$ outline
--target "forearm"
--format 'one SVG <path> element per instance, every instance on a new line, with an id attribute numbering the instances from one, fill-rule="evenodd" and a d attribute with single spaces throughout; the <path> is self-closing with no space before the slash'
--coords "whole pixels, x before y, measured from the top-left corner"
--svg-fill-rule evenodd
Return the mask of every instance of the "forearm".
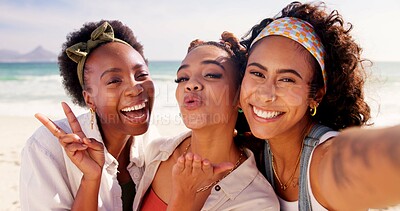
<path id="1" fill-rule="evenodd" d="M 335 208 L 348 208 L 351 204 L 354 208 L 377 207 L 400 203 L 400 126 L 394 127 L 379 129 L 350 129 L 343 132 L 332 141 L 320 163 L 320 179 L 321 191 L 326 198 L 335 203 L 328 203 L 339 206 Z"/>
<path id="2" fill-rule="evenodd" d="M 76 197 L 71 210 L 76 211 L 82 210 L 83 211 L 93 211 L 98 210 L 98 198 L 100 185 L 101 181 L 99 176 L 99 178 L 95 180 L 91 179 L 86 179 L 83 175 L 80 186 L 77 193 Z"/>

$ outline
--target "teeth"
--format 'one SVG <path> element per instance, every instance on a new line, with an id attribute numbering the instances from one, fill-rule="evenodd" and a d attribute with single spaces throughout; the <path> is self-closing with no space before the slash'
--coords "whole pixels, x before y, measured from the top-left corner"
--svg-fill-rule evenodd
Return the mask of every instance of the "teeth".
<path id="1" fill-rule="evenodd" d="M 273 111 L 265 111 L 258 109 L 257 108 L 253 106 L 253 110 L 256 115 L 263 118 L 269 119 L 274 118 L 282 113 L 283 112 Z"/>
<path id="2" fill-rule="evenodd" d="M 138 105 L 133 105 L 135 106 L 125 108 L 120 111 L 126 112 L 135 111 L 135 110 L 139 110 L 145 107 L 145 102 L 142 103 Z"/>

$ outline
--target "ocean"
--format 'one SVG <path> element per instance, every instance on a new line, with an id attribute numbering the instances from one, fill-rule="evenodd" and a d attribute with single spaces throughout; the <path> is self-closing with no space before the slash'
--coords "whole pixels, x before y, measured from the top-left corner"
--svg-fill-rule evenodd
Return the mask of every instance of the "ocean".
<path id="1" fill-rule="evenodd" d="M 70 105 L 76 114 L 84 113 L 85 109 L 79 107 L 72 104 L 62 86 L 61 81 L 56 63 L 0 63 L 0 116 L 26 116 L 33 117 L 34 114 L 39 112 L 45 114 L 54 119 L 64 118 L 60 102 L 65 101 Z M 376 127 L 400 124 L 400 62 L 375 62 L 372 67 L 368 68 L 368 78 L 365 89 L 366 99 L 372 110 L 372 117 L 371 121 Z M 152 122 L 156 124 L 181 124 L 179 113 L 178 106 L 175 100 L 175 91 L 176 85 L 174 82 L 176 71 L 180 64 L 180 61 L 150 61 L 149 64 L 150 73 L 155 83 L 156 88 L 155 92 L 156 96 L 154 111 L 152 117 Z"/>

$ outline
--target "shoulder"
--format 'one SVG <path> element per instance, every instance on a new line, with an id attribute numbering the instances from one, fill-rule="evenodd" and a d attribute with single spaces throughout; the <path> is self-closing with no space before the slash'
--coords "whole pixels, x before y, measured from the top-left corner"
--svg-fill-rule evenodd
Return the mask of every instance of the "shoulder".
<path id="1" fill-rule="evenodd" d="M 232 184 L 228 185 L 232 188 L 237 189 L 242 189 L 238 194 L 235 200 L 241 201 L 247 204 L 245 206 L 250 206 L 256 208 L 276 208 L 274 210 L 279 210 L 279 204 L 278 199 L 272 187 L 262 174 L 258 171 L 254 157 L 253 153 L 249 149 L 244 149 L 246 154 L 249 157 L 233 172 Z M 239 186 L 244 185 L 241 187 Z"/>
<path id="2" fill-rule="evenodd" d="M 186 131 L 174 137 L 160 137 L 149 141 L 145 143 L 143 148 L 146 156 L 146 160 L 151 160 L 159 156 L 165 157 L 165 156 L 169 157 L 181 142 L 186 139 L 186 138 L 191 136 L 191 131 Z"/>

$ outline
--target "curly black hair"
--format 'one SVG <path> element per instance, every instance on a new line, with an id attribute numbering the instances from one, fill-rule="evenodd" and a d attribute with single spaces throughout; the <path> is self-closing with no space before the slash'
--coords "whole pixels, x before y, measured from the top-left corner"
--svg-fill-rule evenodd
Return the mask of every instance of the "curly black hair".
<path id="1" fill-rule="evenodd" d="M 250 45 L 260 32 L 264 28 L 274 20 L 285 17 L 295 17 L 310 23 L 321 40 L 326 52 L 325 59 L 325 67 L 327 75 L 327 91 L 319 105 L 317 114 L 312 117 L 313 121 L 317 122 L 330 127 L 335 130 L 340 130 L 348 127 L 366 125 L 370 117 L 370 108 L 365 101 L 363 89 L 366 77 L 366 72 L 362 65 L 365 60 L 361 59 L 361 48 L 354 40 L 350 34 L 352 26 L 349 22 L 346 25 L 341 15 L 335 9 L 328 14 L 325 4 L 321 2 L 307 4 L 309 3 L 292 2 L 283 9 L 278 15 L 273 18 L 266 18 L 252 28 L 243 39 L 241 43 L 246 47 L 251 55 L 251 50 Z M 315 97 L 315 90 L 318 90 L 324 86 L 321 71 L 315 71 L 310 87 L 310 94 L 312 98 Z M 321 68 L 317 65 L 313 64 L 317 68 Z"/>
<path id="2" fill-rule="evenodd" d="M 62 46 L 62 50 L 58 57 L 58 62 L 60 70 L 60 74 L 64 88 L 69 96 L 72 98 L 72 102 L 82 107 L 87 107 L 82 93 L 83 89 L 80 84 L 77 73 L 77 64 L 68 57 L 66 53 L 66 49 L 71 46 L 77 43 L 81 42 L 85 42 L 89 40 L 93 31 L 102 24 L 107 21 L 112 27 L 114 31 L 114 37 L 123 40 L 131 45 L 144 59 L 147 63 L 147 61 L 144 56 L 143 51 L 143 46 L 137 41 L 135 36 L 131 29 L 118 20 L 102 20 L 98 22 L 90 22 L 86 23 L 78 30 L 71 33 L 67 35 L 67 40 Z M 98 47 L 102 45 L 96 46 Z"/>

